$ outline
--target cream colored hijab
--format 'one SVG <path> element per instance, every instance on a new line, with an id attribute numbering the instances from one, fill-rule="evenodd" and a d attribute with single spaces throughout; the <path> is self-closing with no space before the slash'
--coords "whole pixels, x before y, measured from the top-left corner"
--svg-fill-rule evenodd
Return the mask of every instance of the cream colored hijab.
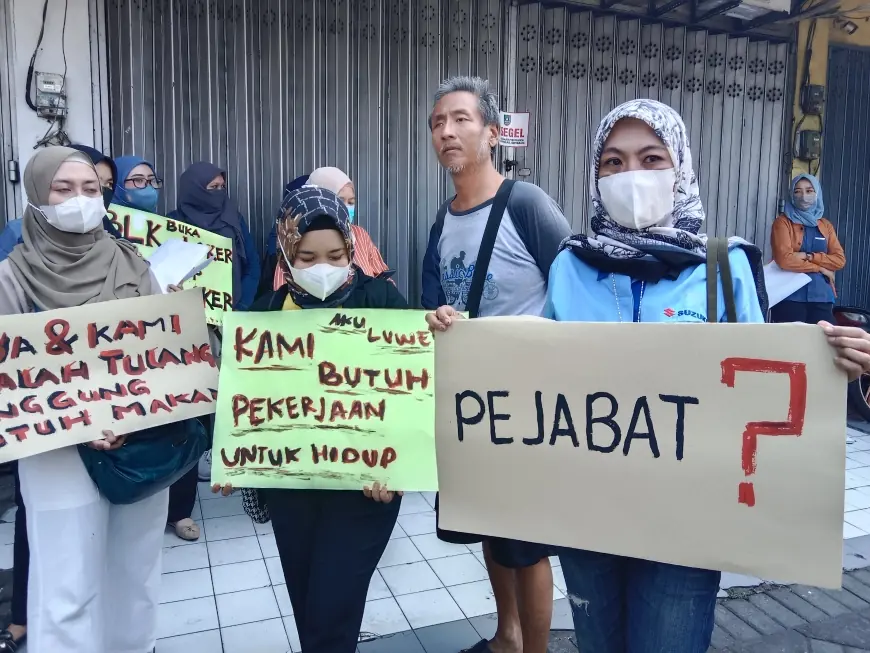
<path id="1" fill-rule="evenodd" d="M 96 177 L 96 171 L 88 156 L 70 148 L 50 147 L 40 151 L 31 158 L 24 173 L 25 190 L 29 204 L 24 213 L 22 228 L 22 241 L 8 257 L 14 275 L 28 298 L 37 310 L 48 310 L 153 294 L 149 264 L 140 256 L 132 244 L 111 238 L 101 224 L 93 231 L 83 234 L 63 232 L 51 226 L 35 207 L 48 205 L 51 184 L 61 165 L 68 160 L 90 166 Z"/>
<path id="2" fill-rule="evenodd" d="M 331 191 L 337 194 L 348 184 L 353 182 L 344 172 L 337 168 L 333 167 L 323 167 L 315 170 L 310 174 L 307 183 L 309 185 L 314 185 Z"/>

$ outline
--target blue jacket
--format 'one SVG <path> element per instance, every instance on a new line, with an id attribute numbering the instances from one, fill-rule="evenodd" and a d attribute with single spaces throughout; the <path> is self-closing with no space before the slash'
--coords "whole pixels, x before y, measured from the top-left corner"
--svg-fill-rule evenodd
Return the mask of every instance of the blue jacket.
<path id="1" fill-rule="evenodd" d="M 248 310 L 252 305 L 257 294 L 257 290 L 260 282 L 260 266 L 259 253 L 253 238 L 250 233 L 248 226 L 245 220 L 241 219 L 240 224 L 245 246 L 245 252 L 247 260 L 245 267 L 242 271 L 241 278 L 241 291 L 234 310 Z"/>
<path id="2" fill-rule="evenodd" d="M 624 275 L 603 273 L 583 262 L 569 250 L 563 250 L 556 258 L 550 270 L 546 311 L 545 316 L 558 321 L 610 322 L 629 321 L 675 323 L 702 323 L 707 321 L 706 265 L 702 264 L 684 269 L 675 280 L 663 279 L 656 283 L 641 284 Z M 762 323 L 764 320 L 749 259 L 743 249 L 737 247 L 729 252 L 737 316 L 737 321 L 743 323 Z M 718 296 L 718 322 L 726 321 L 723 293 L 720 278 Z"/>
<path id="3" fill-rule="evenodd" d="M 9 222 L 0 234 L 0 261 L 5 260 L 16 246 L 22 242 L 22 219 L 16 219 Z M 106 216 L 103 220 L 103 225 L 106 231 L 112 236 L 118 239 L 122 239 L 122 236 Z"/>

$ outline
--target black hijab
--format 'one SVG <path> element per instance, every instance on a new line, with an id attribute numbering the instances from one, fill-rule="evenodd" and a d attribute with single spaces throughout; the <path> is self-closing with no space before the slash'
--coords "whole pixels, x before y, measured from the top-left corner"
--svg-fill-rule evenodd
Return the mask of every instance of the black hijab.
<path id="1" fill-rule="evenodd" d="M 196 227 L 230 238 L 233 242 L 233 297 L 235 302 L 241 290 L 241 274 L 247 263 L 246 244 L 242 229 L 242 218 L 236 206 L 229 197 L 226 190 L 208 190 L 207 186 L 217 175 L 222 175 L 226 181 L 226 171 L 209 162 L 197 162 L 187 168 L 180 178 L 178 192 L 177 209 L 168 216 Z"/>
<path id="2" fill-rule="evenodd" d="M 113 183 L 112 187 L 103 189 L 103 199 L 106 210 L 112 202 L 114 193 L 114 185 L 117 181 L 118 174 L 116 165 L 114 160 L 93 147 L 83 145 L 75 144 L 68 147 L 83 153 L 89 157 L 95 166 L 99 163 L 104 162 L 109 166 L 112 172 Z M 122 235 L 112 223 L 108 216 L 105 216 L 103 220 L 104 229 L 113 237 L 117 239 L 123 239 Z"/>

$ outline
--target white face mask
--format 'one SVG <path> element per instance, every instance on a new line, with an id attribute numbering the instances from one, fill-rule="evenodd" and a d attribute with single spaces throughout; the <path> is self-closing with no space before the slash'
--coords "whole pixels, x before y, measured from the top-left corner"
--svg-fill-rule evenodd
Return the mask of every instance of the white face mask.
<path id="1" fill-rule="evenodd" d="M 50 225 L 63 232 L 82 234 L 92 231 L 102 224 L 106 211 L 102 196 L 93 198 L 78 195 L 56 205 L 35 207 L 45 218 Z"/>
<path id="2" fill-rule="evenodd" d="M 614 222 L 624 227 L 638 230 L 661 224 L 673 211 L 675 203 L 676 172 L 674 168 L 660 170 L 642 170 L 619 173 L 598 179 L 598 186 L 602 202 L 607 212 Z"/>
<path id="3" fill-rule="evenodd" d="M 290 266 L 293 281 L 307 292 L 320 300 L 324 300 L 339 288 L 347 280 L 350 270 L 350 265 L 338 267 L 324 262 L 308 268 L 297 268 Z"/>

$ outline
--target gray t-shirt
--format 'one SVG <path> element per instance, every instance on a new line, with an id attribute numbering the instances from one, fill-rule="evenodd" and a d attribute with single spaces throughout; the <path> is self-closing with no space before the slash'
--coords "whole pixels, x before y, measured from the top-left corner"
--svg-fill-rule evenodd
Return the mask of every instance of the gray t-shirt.
<path id="1" fill-rule="evenodd" d="M 498 231 L 484 286 L 479 316 L 520 315 L 542 316 L 544 310 L 549 270 L 563 239 L 571 235 L 570 227 L 555 201 L 534 184 L 517 182 L 514 186 Z M 465 311 L 479 249 L 492 204 L 492 200 L 461 214 L 447 210 L 438 247 L 442 288 L 449 304 L 459 311 Z"/>

